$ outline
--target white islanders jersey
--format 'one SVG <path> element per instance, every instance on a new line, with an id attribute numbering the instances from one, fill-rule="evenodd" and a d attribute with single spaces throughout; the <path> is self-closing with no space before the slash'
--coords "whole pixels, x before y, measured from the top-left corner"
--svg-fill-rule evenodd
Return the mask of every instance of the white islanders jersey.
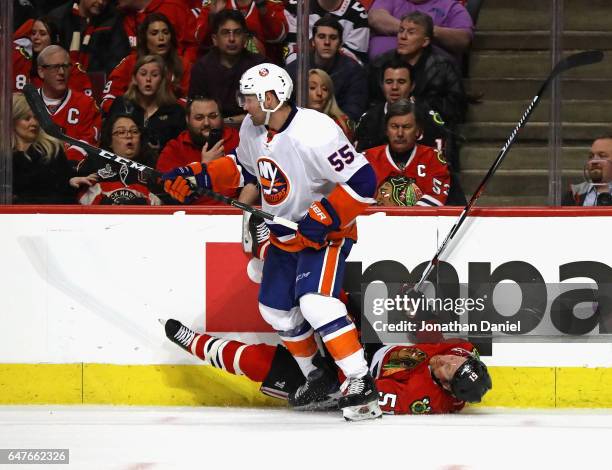
<path id="1" fill-rule="evenodd" d="M 327 115 L 311 109 L 297 108 L 283 130 L 277 133 L 269 132 L 263 125 L 259 126 L 254 125 L 250 116 L 245 117 L 240 129 L 240 143 L 236 151 L 239 162 L 250 173 L 258 179 L 261 189 L 263 210 L 296 222 L 306 214 L 311 203 L 329 195 L 337 184 L 341 184 L 346 192 L 357 201 L 369 204 L 373 203 L 374 199 L 361 197 L 345 183 L 362 167 L 369 164 L 366 158 L 353 147 L 337 124 Z M 271 223 L 273 232 L 275 227 L 279 227 Z M 276 234 L 286 233 L 285 229 Z"/>

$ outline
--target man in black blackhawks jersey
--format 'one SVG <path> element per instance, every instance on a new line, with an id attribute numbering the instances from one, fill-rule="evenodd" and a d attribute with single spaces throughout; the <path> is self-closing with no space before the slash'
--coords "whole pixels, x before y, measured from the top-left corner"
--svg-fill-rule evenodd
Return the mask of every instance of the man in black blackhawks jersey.
<path id="1" fill-rule="evenodd" d="M 367 62 L 367 55 L 370 31 L 368 23 L 368 14 L 359 0 L 312 0 L 310 4 L 309 27 L 310 35 L 314 23 L 322 17 L 329 13 L 336 16 L 343 28 L 343 45 L 341 52 L 352 57 L 362 63 Z M 296 59 L 297 4 L 299 0 L 288 0 L 285 12 L 289 28 L 286 40 L 288 49 L 285 58 L 286 65 Z"/>

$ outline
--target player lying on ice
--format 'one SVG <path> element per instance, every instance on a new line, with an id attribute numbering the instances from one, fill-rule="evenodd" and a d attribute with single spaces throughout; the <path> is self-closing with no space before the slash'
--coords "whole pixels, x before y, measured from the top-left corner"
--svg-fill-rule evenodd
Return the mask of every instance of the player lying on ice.
<path id="1" fill-rule="evenodd" d="M 345 418 L 351 420 L 376 418 L 382 415 L 378 402 L 378 392 L 370 372 L 354 324 L 347 315 L 346 307 L 338 298 L 343 279 L 346 259 L 357 238 L 355 219 L 372 203 L 376 188 L 376 176 L 366 158 L 355 150 L 342 131 L 327 115 L 314 110 L 298 108 L 290 101 L 293 85 L 287 72 L 274 64 L 260 64 L 246 71 L 240 79 L 240 104 L 248 114 L 241 125 L 239 145 L 234 156 L 224 156 L 208 164 L 195 163 L 174 170 L 162 176 L 165 191 L 180 202 L 187 202 L 194 197 L 194 186 L 223 193 L 225 189 L 256 181 L 261 189 L 262 210 L 297 223 L 297 231 L 269 222 L 271 244 L 267 250 L 259 294 L 259 309 L 262 316 L 278 333 L 286 349 L 290 353 L 307 382 L 289 393 L 289 403 L 295 407 L 306 407 L 327 397 L 338 379 L 319 362 L 314 333 L 318 333 L 337 366 L 346 378 L 338 402 Z"/>
<path id="2" fill-rule="evenodd" d="M 479 402 L 492 385 L 486 366 L 478 358 L 477 352 L 470 342 L 459 340 L 449 340 L 435 343 L 418 343 L 410 345 L 373 345 L 367 348 L 367 361 L 379 393 L 378 402 L 383 412 L 390 414 L 427 414 L 456 412 L 462 409 L 466 402 L 473 403 Z M 236 375 L 244 375 L 255 382 L 262 382 L 261 391 L 270 396 L 286 399 L 305 382 L 299 366 L 283 345 L 254 344 L 250 345 L 205 334 L 198 334 L 176 320 L 170 319 L 165 322 L 166 335 L 173 342 L 210 365 Z M 314 362 L 323 370 L 328 381 L 328 394 L 317 401 L 300 408 L 310 410 L 338 407 L 338 391 L 344 375 L 322 357 L 317 356 Z"/>

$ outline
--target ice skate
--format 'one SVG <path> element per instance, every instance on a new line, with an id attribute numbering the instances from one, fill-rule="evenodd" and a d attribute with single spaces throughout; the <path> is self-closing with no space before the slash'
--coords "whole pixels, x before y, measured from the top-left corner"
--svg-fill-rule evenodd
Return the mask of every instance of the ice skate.
<path id="1" fill-rule="evenodd" d="M 369 373 L 364 376 L 359 378 L 347 378 L 341 388 L 342 395 L 338 402 L 339 409 L 342 409 L 344 418 L 348 421 L 358 421 L 382 417 L 382 412 L 378 403 L 378 392 L 372 377 Z"/>
<path id="2" fill-rule="evenodd" d="M 312 361 L 317 362 L 318 368 L 310 372 L 305 383 L 294 392 L 290 393 L 288 398 L 290 406 L 295 410 L 304 411 L 308 411 L 332 409 L 337 409 L 337 403 L 340 396 L 339 385 L 336 373 L 329 366 L 323 359 Z"/>
<path id="3" fill-rule="evenodd" d="M 167 338 L 188 352 L 192 354 L 191 347 L 193 341 L 197 334 L 192 330 L 184 325 L 179 321 L 172 319 L 164 320 L 159 318 L 159 322 L 164 325 Z"/>

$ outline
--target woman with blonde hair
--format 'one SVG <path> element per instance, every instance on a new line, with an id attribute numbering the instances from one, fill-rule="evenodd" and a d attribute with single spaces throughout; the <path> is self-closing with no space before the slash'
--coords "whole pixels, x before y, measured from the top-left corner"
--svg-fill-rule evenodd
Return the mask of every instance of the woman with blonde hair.
<path id="1" fill-rule="evenodd" d="M 62 143 L 45 133 L 41 128 L 22 93 L 14 93 L 12 101 L 12 115 L 13 127 L 12 144 L 13 152 L 12 156 L 13 164 L 13 204 L 68 204 L 75 203 L 76 189 L 82 186 L 90 186 L 95 183 L 95 179 L 91 175 L 81 177 L 77 176 L 66 157 Z"/>
<path id="2" fill-rule="evenodd" d="M 328 73 L 321 69 L 310 69 L 308 82 L 309 90 L 308 108 L 314 109 L 327 115 L 333 119 L 339 126 L 350 141 L 352 142 L 354 137 L 354 125 L 338 105 L 334 93 L 334 89 L 332 80 Z"/>
<path id="3" fill-rule="evenodd" d="M 144 56 L 156 54 L 162 58 L 166 67 L 167 85 L 177 98 L 185 98 L 188 94 L 191 71 L 191 61 L 187 58 L 179 55 L 178 42 L 177 36 L 173 26 L 166 16 L 160 13 L 152 13 L 146 16 L 138 28 L 137 46 L 136 50 L 122 60 L 110 74 L 103 91 L 104 94 L 101 105 L 103 111 L 108 112 L 114 100 L 123 95 L 129 86 L 136 62 Z"/>
<path id="4" fill-rule="evenodd" d="M 168 141 L 177 137 L 185 128 L 185 115 L 183 107 L 179 105 L 170 87 L 167 86 L 167 75 L 165 61 L 158 55 L 144 55 L 137 60 L 133 71 L 131 82 L 126 93 L 115 100 L 109 112 L 109 116 L 116 114 L 131 114 L 138 125 L 145 130 L 145 143 L 158 153 Z"/>

